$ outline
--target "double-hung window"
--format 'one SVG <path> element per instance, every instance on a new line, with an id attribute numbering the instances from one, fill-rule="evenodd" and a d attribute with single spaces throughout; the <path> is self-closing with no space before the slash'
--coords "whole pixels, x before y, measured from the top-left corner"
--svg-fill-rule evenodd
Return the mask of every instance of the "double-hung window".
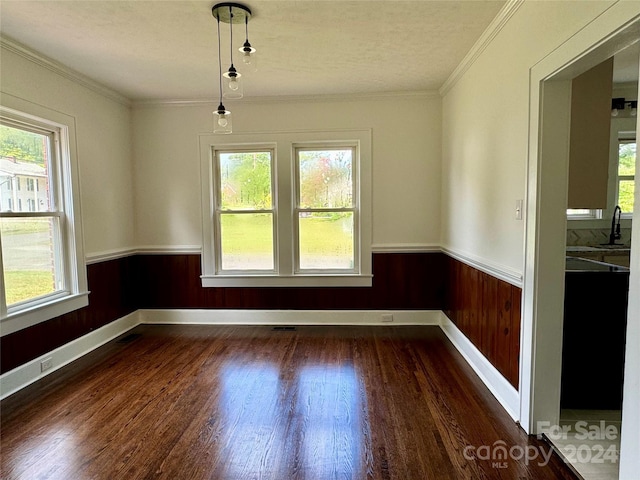
<path id="1" fill-rule="evenodd" d="M 267 149 L 254 149 L 247 150 L 241 149 L 215 150 L 215 231 L 218 233 L 215 238 L 217 274 L 231 274 L 275 272 L 275 222 L 276 218 L 273 199 L 273 150 Z"/>
<path id="2" fill-rule="evenodd" d="M 2 287 L 0 291 L 0 307 L 4 335 L 87 305 L 86 275 L 82 247 L 77 195 L 77 173 L 73 156 L 73 118 L 25 102 L 23 106 L 44 116 L 38 116 L 2 106 L 0 110 L 0 181 L 4 188 L 0 188 L 0 265 L 2 269 Z"/>
<path id="3" fill-rule="evenodd" d="M 370 195 L 371 153 L 370 130 L 334 132 L 289 132 L 230 136 L 200 135 L 203 206 L 203 225 L 202 286 L 371 286 L 371 214 Z"/>
<path id="4" fill-rule="evenodd" d="M 358 210 L 355 200 L 354 168 L 357 151 L 355 146 L 345 145 L 330 147 L 295 147 L 295 181 L 296 187 L 295 226 L 296 240 L 294 248 L 297 272 L 357 272 L 357 228 Z"/>

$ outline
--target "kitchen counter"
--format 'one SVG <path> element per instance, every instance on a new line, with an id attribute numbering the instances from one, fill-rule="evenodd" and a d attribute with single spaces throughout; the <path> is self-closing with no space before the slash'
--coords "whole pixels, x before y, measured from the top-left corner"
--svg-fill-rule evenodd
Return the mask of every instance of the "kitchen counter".
<path id="1" fill-rule="evenodd" d="M 566 246 L 566 254 L 571 257 L 578 257 L 621 266 L 629 267 L 630 263 L 630 246 L 626 245 L 603 245 L 599 246 Z"/>
<path id="2" fill-rule="evenodd" d="M 566 256 L 566 271 L 569 272 L 630 272 L 628 267 L 602 262 L 590 259 L 571 256 Z"/>

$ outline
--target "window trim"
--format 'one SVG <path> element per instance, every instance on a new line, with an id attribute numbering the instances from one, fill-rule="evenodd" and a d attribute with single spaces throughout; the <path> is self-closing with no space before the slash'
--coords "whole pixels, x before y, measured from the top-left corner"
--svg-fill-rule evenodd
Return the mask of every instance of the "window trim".
<path id="1" fill-rule="evenodd" d="M 48 320 L 88 305 L 88 291 L 81 219 L 79 176 L 77 161 L 76 132 L 75 118 L 70 116 L 7 94 L 3 94 L 0 115 L 7 119 L 7 123 L 22 124 L 27 128 L 40 128 L 55 132 L 55 147 L 59 154 L 52 172 L 53 180 L 59 184 L 59 195 L 54 199 L 57 212 L 46 212 L 51 216 L 60 215 L 60 227 L 64 232 L 61 243 L 63 268 L 65 279 L 64 289 L 32 301 L 27 301 L 7 308 L 4 289 L 0 290 L 0 323 L 3 336 Z M 2 260 L 0 251 L 0 266 Z"/>
<path id="2" fill-rule="evenodd" d="M 201 170 L 202 224 L 203 239 L 201 280 L 203 287 L 233 287 L 372 286 L 371 234 L 371 171 L 372 167 L 371 129 L 328 131 L 296 131 L 236 134 L 222 136 L 209 133 L 199 135 Z M 354 173 L 357 178 L 360 235 L 354 253 L 359 255 L 359 271 L 345 273 L 334 271 L 313 271 L 295 272 L 293 235 L 277 235 L 276 273 L 244 273 L 219 275 L 216 270 L 216 262 L 214 216 L 215 211 L 214 166 L 213 151 L 227 148 L 250 149 L 273 145 L 275 153 L 273 160 L 276 169 L 271 175 L 275 179 L 274 204 L 279 221 L 292 223 L 295 203 L 295 146 L 327 146 L 333 143 L 337 145 L 353 144 L 358 147 L 359 161 Z"/>

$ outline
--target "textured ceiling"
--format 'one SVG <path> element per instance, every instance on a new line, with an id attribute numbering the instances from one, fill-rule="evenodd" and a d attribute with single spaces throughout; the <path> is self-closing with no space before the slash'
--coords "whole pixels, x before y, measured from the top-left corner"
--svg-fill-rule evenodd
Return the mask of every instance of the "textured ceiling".
<path id="1" fill-rule="evenodd" d="M 245 77 L 245 96 L 341 94 L 436 90 L 443 84 L 503 6 L 505 1 L 339 1 L 246 1 L 253 12 L 248 34 L 259 55 L 259 71 Z M 115 90 L 133 100 L 164 99 L 214 99 L 217 95 L 217 46 L 215 21 L 211 14 L 212 1 L 28 1 L 0 0 L 0 33 Z M 228 66 L 228 24 L 223 24 L 224 67 Z M 243 26 L 235 26 L 234 42 L 237 49 L 244 40 Z"/>

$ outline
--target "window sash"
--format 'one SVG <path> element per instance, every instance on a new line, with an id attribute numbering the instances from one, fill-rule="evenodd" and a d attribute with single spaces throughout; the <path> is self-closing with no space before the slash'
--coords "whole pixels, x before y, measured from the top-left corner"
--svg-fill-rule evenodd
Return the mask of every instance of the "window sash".
<path id="1" fill-rule="evenodd" d="M 617 179 L 615 184 L 616 186 L 615 199 L 616 205 L 621 205 L 621 200 L 620 196 L 621 192 L 621 183 L 624 181 L 630 181 L 635 183 L 635 175 L 620 175 L 620 157 L 619 153 L 621 145 L 630 144 L 637 144 L 636 139 L 630 136 L 627 138 L 619 138 L 618 143 L 618 155 L 617 160 L 616 171 Z M 632 218 L 634 212 L 624 211 L 620 214 L 622 218 Z M 634 204 L 634 210 L 636 207 Z M 637 159 L 636 162 L 637 165 Z"/>
<path id="2" fill-rule="evenodd" d="M 319 142 L 311 144 L 294 145 L 294 175 L 295 205 L 293 209 L 294 274 L 356 274 L 360 272 L 360 253 L 359 249 L 360 241 L 359 198 L 359 178 L 358 174 L 359 162 L 359 151 L 357 145 L 347 142 Z M 351 213 L 353 217 L 352 262 L 352 268 L 302 268 L 301 263 L 301 236 L 300 219 L 301 213 Z M 300 169 L 301 161 L 300 152 L 327 151 L 341 151 L 344 150 L 351 150 L 351 207 L 302 207 L 302 181 Z"/>
<path id="3" fill-rule="evenodd" d="M 45 180 L 49 187 L 48 203 L 46 211 L 36 211 L 37 207 L 35 199 L 27 197 L 24 203 L 19 198 L 17 207 L 19 211 L 0 211 L 0 219 L 56 219 L 52 222 L 53 232 L 51 240 L 52 272 L 54 286 L 52 292 L 41 295 L 36 295 L 8 305 L 6 293 L 7 286 L 3 281 L 2 300 L 2 309 L 3 315 L 11 315 L 69 295 L 72 289 L 71 284 L 70 270 L 67 266 L 68 260 L 65 246 L 69 244 L 66 224 L 65 213 L 60 208 L 63 203 L 59 195 L 62 189 L 59 182 L 61 162 L 59 131 L 53 128 L 26 123 L 17 119 L 2 116 L 0 120 L 1 124 L 14 129 L 39 135 L 47 139 L 45 146 L 45 170 L 47 174 Z M 35 187 L 36 179 L 26 176 L 23 189 L 30 194 L 37 191 Z M 4 278 L 5 272 L 4 261 L 0 261 L 0 271 Z M 17 190 L 22 191 L 21 179 L 17 178 Z"/>
<path id="4" fill-rule="evenodd" d="M 214 219 L 215 261 L 217 275 L 273 275 L 278 273 L 277 242 L 277 210 L 275 190 L 275 152 L 273 148 L 238 148 L 212 149 L 214 181 L 214 208 L 215 212 Z M 268 151 L 270 158 L 270 174 L 271 208 L 257 209 L 238 209 L 222 208 L 222 194 L 221 155 L 241 153 L 262 153 Z M 271 240 L 272 248 L 272 258 L 273 268 L 223 269 L 223 238 L 222 217 L 226 215 L 253 215 L 267 214 L 272 216 L 272 236 Z"/>

